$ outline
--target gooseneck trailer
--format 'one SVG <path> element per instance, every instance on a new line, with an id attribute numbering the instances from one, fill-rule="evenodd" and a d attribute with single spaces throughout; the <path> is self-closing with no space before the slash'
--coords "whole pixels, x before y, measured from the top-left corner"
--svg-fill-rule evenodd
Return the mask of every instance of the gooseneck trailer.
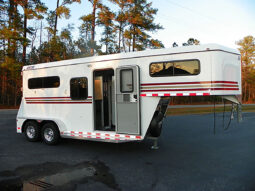
<path id="1" fill-rule="evenodd" d="M 17 118 L 17 133 L 24 133 L 29 141 L 36 141 L 41 138 L 48 144 L 56 144 L 60 137 L 67 138 L 112 142 L 143 141 L 147 136 L 158 137 L 161 132 L 162 122 L 171 97 L 176 96 L 220 96 L 233 102 L 240 104 L 236 96 L 241 96 L 241 59 L 238 51 L 214 44 L 171 48 L 167 49 L 148 50 L 144 51 L 91 57 L 25 66 L 22 71 L 23 79 L 23 96 Z"/>

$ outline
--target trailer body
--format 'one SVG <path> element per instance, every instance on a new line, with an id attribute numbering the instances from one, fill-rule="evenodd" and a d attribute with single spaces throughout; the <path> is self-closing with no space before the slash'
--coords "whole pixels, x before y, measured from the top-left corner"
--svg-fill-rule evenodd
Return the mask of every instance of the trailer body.
<path id="1" fill-rule="evenodd" d="M 238 51 L 214 44 L 193 46 L 166 49 L 148 50 L 139 52 L 125 53 L 68 60 L 34 65 L 24 66 L 22 71 L 23 79 L 23 96 L 17 118 L 17 133 L 25 132 L 25 124 L 29 121 L 33 121 L 40 127 L 50 122 L 55 124 L 61 137 L 100 141 L 114 142 L 141 141 L 150 133 L 150 128 L 161 128 L 163 118 L 170 98 L 174 96 L 241 96 L 241 59 Z"/>

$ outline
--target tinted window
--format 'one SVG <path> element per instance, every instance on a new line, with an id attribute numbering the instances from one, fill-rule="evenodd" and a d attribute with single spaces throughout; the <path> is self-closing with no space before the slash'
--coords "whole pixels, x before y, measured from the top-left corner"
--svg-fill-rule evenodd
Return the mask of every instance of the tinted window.
<path id="1" fill-rule="evenodd" d="M 53 76 L 49 77 L 44 77 L 36 78 L 32 78 L 28 80 L 28 88 L 31 89 L 49 88 L 55 88 L 60 86 L 60 78 L 56 76 Z"/>
<path id="2" fill-rule="evenodd" d="M 200 73 L 200 64 L 198 60 L 185 60 L 183 61 L 174 61 L 164 62 L 152 63 L 150 66 L 150 74 L 152 77 L 171 76 L 183 76 L 196 75 Z"/>
<path id="3" fill-rule="evenodd" d="M 124 69 L 120 71 L 120 78 L 121 88 L 121 92 L 125 93 L 126 92 L 133 92 L 133 70 L 131 69 Z"/>
<path id="4" fill-rule="evenodd" d="M 72 100 L 80 100 L 87 99 L 88 95 L 87 78 L 85 77 L 81 77 L 77 78 L 72 78 L 70 81 L 70 95 Z"/>

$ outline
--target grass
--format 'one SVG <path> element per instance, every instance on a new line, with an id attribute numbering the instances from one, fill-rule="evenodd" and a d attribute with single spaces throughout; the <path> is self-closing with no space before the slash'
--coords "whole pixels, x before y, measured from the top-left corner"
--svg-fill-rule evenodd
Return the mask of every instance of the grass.
<path id="1" fill-rule="evenodd" d="M 19 106 L 15 106 L 17 107 L 13 106 L 0 105 L 0 109 L 19 109 Z"/>
<path id="2" fill-rule="evenodd" d="M 170 107 L 167 111 L 166 115 L 179 115 L 196 114 L 202 114 L 213 113 L 214 111 L 214 107 L 203 107 L 185 108 L 172 108 L 171 110 L 171 105 Z M 243 105 L 242 108 L 242 112 L 255 112 L 255 106 L 253 105 Z M 216 106 L 215 108 L 215 112 L 222 112 L 224 111 L 224 107 L 222 106 Z M 225 108 L 225 112 L 230 112 L 232 107 L 230 106 L 226 106 Z"/>

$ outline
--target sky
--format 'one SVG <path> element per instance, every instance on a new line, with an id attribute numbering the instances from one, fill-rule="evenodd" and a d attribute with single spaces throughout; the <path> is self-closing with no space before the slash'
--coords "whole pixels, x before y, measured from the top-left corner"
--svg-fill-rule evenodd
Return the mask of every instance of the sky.
<path id="1" fill-rule="evenodd" d="M 220 44 L 232 48 L 237 48 L 236 42 L 246 36 L 250 35 L 255 36 L 255 0 L 148 0 L 148 2 L 152 2 L 152 7 L 158 9 L 158 13 L 155 17 L 155 23 L 162 25 L 164 29 L 152 34 L 152 37 L 161 40 L 166 48 L 172 47 L 172 44 L 175 42 L 180 45 L 191 37 L 199 40 L 201 44 L 214 43 Z M 83 15 L 88 14 L 91 10 L 91 4 L 86 0 L 81 0 L 81 4 L 75 3 L 69 6 L 71 10 L 71 16 L 68 20 L 64 19 L 59 20 L 58 30 L 67 26 L 67 24 L 74 24 L 75 29 L 73 31 L 73 38 L 77 39 L 79 35 L 78 27 L 82 22 L 78 19 Z M 56 0 L 44 0 L 45 4 L 52 10 L 54 10 L 56 5 Z M 101 1 L 114 9 L 114 5 L 105 0 Z M 98 28 L 97 35 L 103 31 Z"/>

